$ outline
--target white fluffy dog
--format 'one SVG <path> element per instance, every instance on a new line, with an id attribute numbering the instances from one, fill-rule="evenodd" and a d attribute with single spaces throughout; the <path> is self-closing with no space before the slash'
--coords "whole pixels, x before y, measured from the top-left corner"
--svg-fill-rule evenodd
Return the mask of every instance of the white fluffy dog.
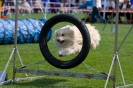
<path id="1" fill-rule="evenodd" d="M 72 26 L 68 25 L 66 26 L 61 28 L 55 31 L 55 37 L 54 41 L 58 49 L 58 55 L 61 56 L 65 56 L 74 54 L 79 53 L 82 47 L 82 41 L 83 43 L 82 38 L 82 36 L 79 30 L 76 26 Z M 86 24 L 87 27 L 90 34 L 90 39 L 91 43 L 90 46 L 92 49 L 96 49 L 96 46 L 99 45 L 100 38 L 100 34 L 99 34 L 98 30 L 95 29 L 95 27 L 90 25 L 91 24 Z"/>

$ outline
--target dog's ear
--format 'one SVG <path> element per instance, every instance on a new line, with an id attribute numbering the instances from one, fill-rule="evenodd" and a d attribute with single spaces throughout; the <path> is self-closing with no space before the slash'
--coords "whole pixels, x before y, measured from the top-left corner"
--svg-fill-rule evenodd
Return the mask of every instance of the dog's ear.
<path id="1" fill-rule="evenodd" d="M 57 31 L 56 29 L 54 33 L 58 32 Z"/>
<path id="2" fill-rule="evenodd" d="M 57 30 L 55 30 L 54 35 L 56 35 Z"/>
<path id="3" fill-rule="evenodd" d="M 67 28 L 66 28 L 70 33 L 74 33 L 74 26 L 69 26 L 71 25 L 67 26 Z"/>
<path id="4" fill-rule="evenodd" d="M 68 26 L 67 24 L 66 29 L 71 30 L 71 26 L 69 24 Z"/>

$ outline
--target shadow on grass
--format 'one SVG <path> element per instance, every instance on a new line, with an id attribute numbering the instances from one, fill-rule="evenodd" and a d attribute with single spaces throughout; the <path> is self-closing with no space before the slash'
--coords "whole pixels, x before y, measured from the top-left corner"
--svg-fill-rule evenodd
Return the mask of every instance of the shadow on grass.
<path id="1" fill-rule="evenodd" d="M 58 82 L 60 84 L 60 82 L 66 82 L 67 80 L 63 79 L 42 78 L 42 79 L 37 79 L 32 81 L 32 80 L 31 81 L 23 81 L 22 82 L 20 81 L 20 82 L 13 83 L 11 85 L 13 85 L 13 86 L 19 86 L 21 88 L 23 87 L 23 88 L 29 88 L 29 87 L 33 87 L 34 88 L 34 87 L 41 87 L 42 88 L 42 87 L 66 87 L 62 85 L 58 85 Z M 57 85 L 57 86 L 56 85 Z"/>

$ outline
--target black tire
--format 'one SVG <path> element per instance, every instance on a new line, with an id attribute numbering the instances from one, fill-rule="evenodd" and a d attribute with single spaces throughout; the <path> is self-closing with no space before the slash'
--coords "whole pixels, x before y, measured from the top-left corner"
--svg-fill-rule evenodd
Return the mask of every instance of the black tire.
<path id="1" fill-rule="evenodd" d="M 88 54 L 90 49 L 90 36 L 89 31 L 88 31 L 86 26 L 83 21 L 82 21 L 76 17 L 72 15 L 68 14 L 59 14 L 55 16 L 54 16 L 48 20 L 46 22 L 42 28 L 41 32 L 40 33 L 40 37 L 39 44 L 41 52 L 46 60 L 52 65 L 55 67 L 63 69 L 69 69 L 74 67 L 77 66 L 84 61 Z M 47 37 L 49 30 L 56 24 L 60 22 L 69 22 L 73 24 L 78 28 L 82 35 L 83 39 L 83 45 L 80 53 L 74 58 L 68 61 L 63 61 L 56 58 L 51 54 L 48 48 L 47 41 Z"/>

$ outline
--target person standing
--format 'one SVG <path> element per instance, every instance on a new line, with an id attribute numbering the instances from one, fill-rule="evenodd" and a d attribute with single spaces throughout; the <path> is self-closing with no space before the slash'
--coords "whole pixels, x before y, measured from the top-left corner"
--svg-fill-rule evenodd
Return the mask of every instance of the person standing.
<path id="1" fill-rule="evenodd" d="M 104 23 L 107 21 L 102 17 L 100 13 L 101 5 L 101 0 L 96 0 L 94 5 L 93 2 L 89 0 L 88 0 L 77 8 L 81 9 L 85 9 L 86 8 L 87 10 L 87 7 L 92 7 L 91 19 L 91 23 L 95 23 L 97 21 L 96 18 L 97 17 Z"/>
<path id="2" fill-rule="evenodd" d="M 95 3 L 95 4 L 92 9 L 92 14 L 91 19 L 92 17 L 92 23 L 93 23 L 97 22 L 96 17 L 97 17 L 104 23 L 106 23 L 106 21 L 100 14 L 101 4 L 101 0 L 96 0 Z"/>

